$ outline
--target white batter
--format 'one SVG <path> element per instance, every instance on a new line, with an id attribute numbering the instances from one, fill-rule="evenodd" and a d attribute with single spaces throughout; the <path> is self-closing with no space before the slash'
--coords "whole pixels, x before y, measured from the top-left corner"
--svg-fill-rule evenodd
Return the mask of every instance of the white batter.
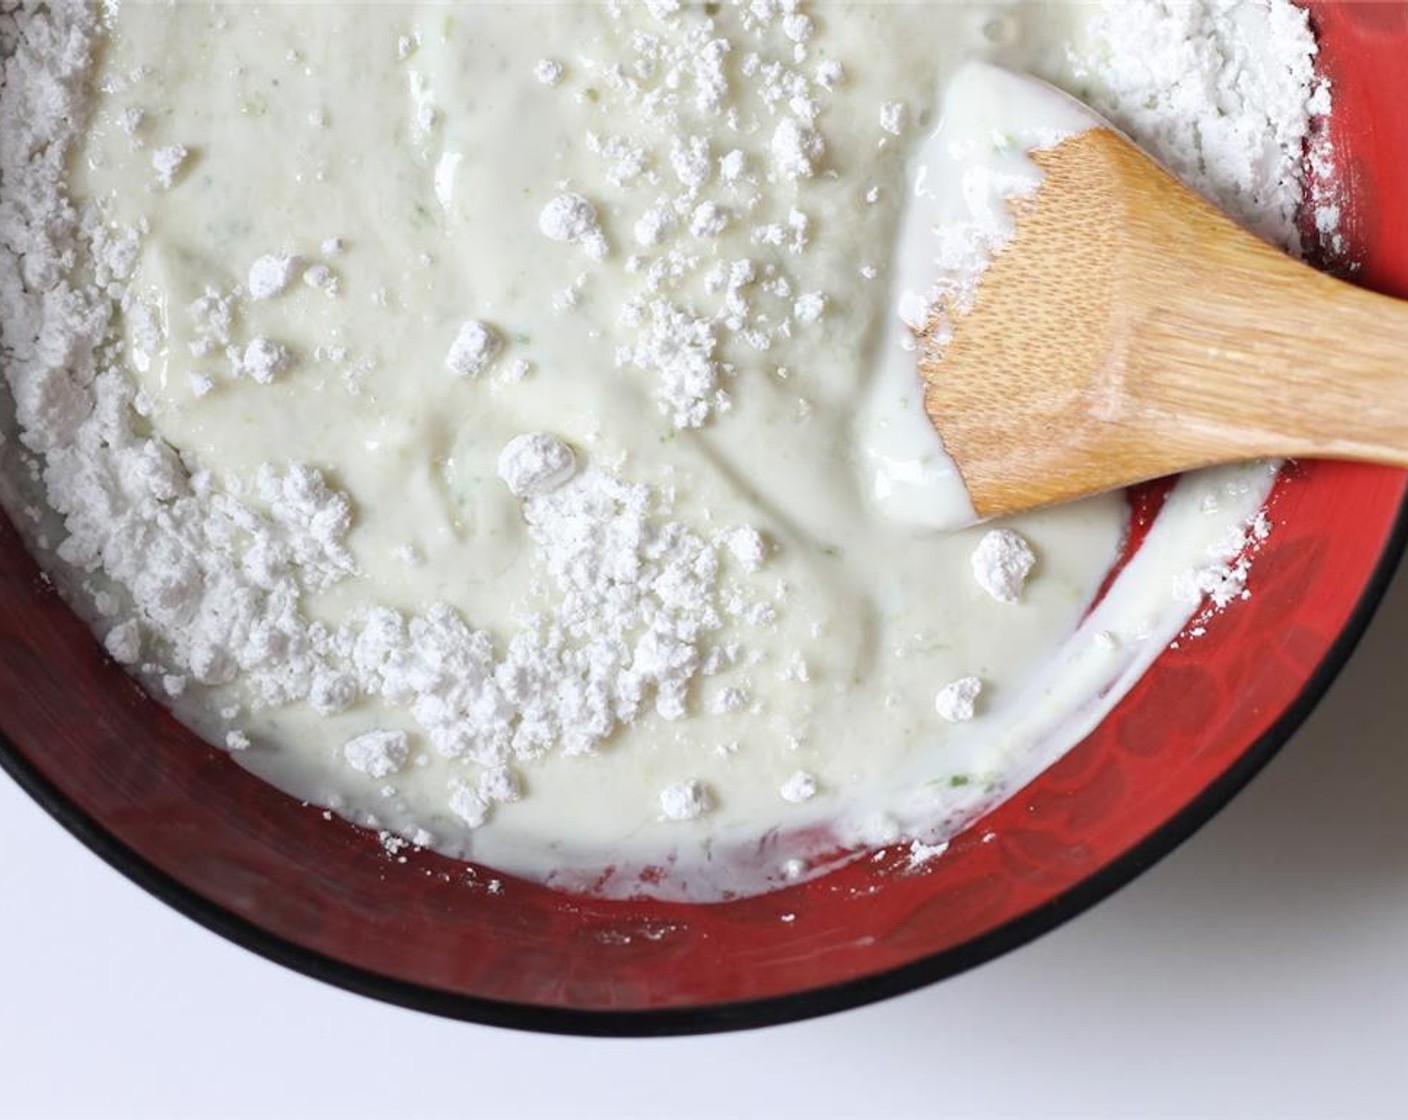
<path id="1" fill-rule="evenodd" d="M 294 794 L 431 847 L 571 887 L 705 899 L 758 890 L 825 869 L 848 844 L 941 839 L 1078 742 L 1181 628 L 1270 483 L 1261 467 L 1183 481 L 1145 547 L 1093 613 L 1088 608 L 1119 550 L 1127 512 L 1118 495 L 1013 521 L 1036 564 L 1006 595 L 974 578 L 973 554 L 987 531 L 934 532 L 950 515 L 939 443 L 923 420 L 902 311 L 964 208 L 990 206 L 1011 184 L 963 177 L 1076 124 L 1064 102 L 1030 105 L 1032 133 L 994 140 L 962 113 L 987 97 L 991 72 L 971 71 L 945 106 L 939 92 L 968 59 L 989 59 L 1088 90 L 1092 6 L 986 3 L 898 6 L 652 5 L 120 5 L 108 29 L 86 141 L 70 165 L 73 195 L 101 202 L 111 229 L 140 229 L 140 248 L 117 321 L 142 433 L 176 450 L 201 499 L 282 523 L 288 549 L 233 545 L 243 586 L 295 586 L 272 648 L 226 654 L 163 619 L 161 595 L 99 560 L 81 561 L 109 649 L 237 761 Z M 543 732 L 527 726 L 522 690 L 542 700 Z"/>

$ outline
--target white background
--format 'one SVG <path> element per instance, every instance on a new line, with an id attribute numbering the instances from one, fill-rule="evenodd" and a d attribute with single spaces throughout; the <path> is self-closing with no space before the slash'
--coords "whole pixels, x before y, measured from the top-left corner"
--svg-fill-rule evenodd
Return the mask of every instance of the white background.
<path id="1" fill-rule="evenodd" d="M 1356 658 L 1301 734 L 1230 808 L 1155 870 L 1077 921 L 988 966 L 913 995 L 826 1019 L 739 1035 L 657 1040 L 591 1040 L 532 1036 L 443 1021 L 364 1000 L 307 980 L 225 943 L 152 900 L 79 846 L 0 774 L 0 1115 L 7 1117 L 383 1117 L 405 1120 L 444 1117 L 883 1117 L 1324 1116 L 1408 1115 L 1408 584 L 1400 579 Z"/>

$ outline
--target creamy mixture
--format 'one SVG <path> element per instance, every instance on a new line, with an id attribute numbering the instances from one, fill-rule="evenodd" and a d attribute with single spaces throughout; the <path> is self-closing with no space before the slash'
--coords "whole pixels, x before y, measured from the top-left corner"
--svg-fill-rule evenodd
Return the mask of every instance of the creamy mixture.
<path id="1" fill-rule="evenodd" d="M 818 874 L 856 848 L 907 839 L 932 847 L 1050 763 L 1099 721 L 1200 606 L 1244 595 L 1246 529 L 1272 479 L 1265 466 L 1214 472 L 1181 481 L 1144 548 L 1091 610 L 1123 541 L 1128 511 L 1118 495 L 969 531 L 939 531 L 963 514 L 963 495 L 920 408 L 913 339 L 936 298 L 973 278 L 1010 232 L 1002 199 L 1039 182 L 1025 151 L 1082 127 L 1083 116 L 1059 96 L 1014 101 L 1000 71 L 962 67 L 976 58 L 1039 74 L 1088 99 L 1240 218 L 1294 250 L 1304 140 L 1329 103 L 1304 16 L 1288 2 L 828 4 L 650 1 L 634 4 L 25 5 L 0 20 L 7 65 L 0 100 L 0 317 L 14 417 L 5 447 L 10 512 L 115 657 L 202 734 L 279 787 L 395 837 L 573 888 L 709 899 Z"/>

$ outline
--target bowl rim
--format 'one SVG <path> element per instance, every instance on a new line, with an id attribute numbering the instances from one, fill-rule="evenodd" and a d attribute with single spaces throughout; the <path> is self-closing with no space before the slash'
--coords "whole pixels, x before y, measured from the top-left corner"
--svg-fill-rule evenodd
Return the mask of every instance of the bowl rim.
<path id="1" fill-rule="evenodd" d="M 1229 768 L 1180 810 L 1120 856 L 1044 903 L 968 941 L 890 969 L 817 988 L 752 1000 L 648 1010 L 587 1010 L 500 1001 L 446 991 L 393 978 L 345 962 L 267 931 L 251 920 L 222 907 L 155 866 L 78 807 L 0 731 L 0 767 L 44 810 L 88 849 L 139 887 L 210 931 L 274 963 L 333 986 L 404 1008 L 482 1025 L 558 1035 L 616 1037 L 706 1034 L 778 1025 L 847 1010 L 907 993 L 986 963 L 1061 926 L 1107 898 L 1168 855 L 1219 812 L 1267 765 L 1309 716 L 1353 654 L 1395 576 L 1408 545 L 1408 495 L 1404 495 L 1374 569 L 1343 628 L 1295 698 L 1271 726 L 1239 755 Z"/>

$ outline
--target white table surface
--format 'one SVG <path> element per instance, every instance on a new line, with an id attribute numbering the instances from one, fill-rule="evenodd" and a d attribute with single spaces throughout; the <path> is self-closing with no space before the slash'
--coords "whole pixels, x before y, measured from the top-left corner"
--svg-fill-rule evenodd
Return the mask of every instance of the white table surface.
<path id="1" fill-rule="evenodd" d="M 0 1117 L 305 1117 L 425 1119 L 440 1117 L 879 1117 L 1408 1116 L 1408 581 L 1399 580 L 1352 664 L 1302 732 L 1234 804 L 1170 858 L 1095 910 L 1006 958 L 920 993 L 825 1019 L 744 1034 L 683 1039 L 601 1040 L 542 1037 L 443 1021 L 348 995 L 272 965 L 208 933 L 144 894 L 83 849 L 0 774 Z"/>

